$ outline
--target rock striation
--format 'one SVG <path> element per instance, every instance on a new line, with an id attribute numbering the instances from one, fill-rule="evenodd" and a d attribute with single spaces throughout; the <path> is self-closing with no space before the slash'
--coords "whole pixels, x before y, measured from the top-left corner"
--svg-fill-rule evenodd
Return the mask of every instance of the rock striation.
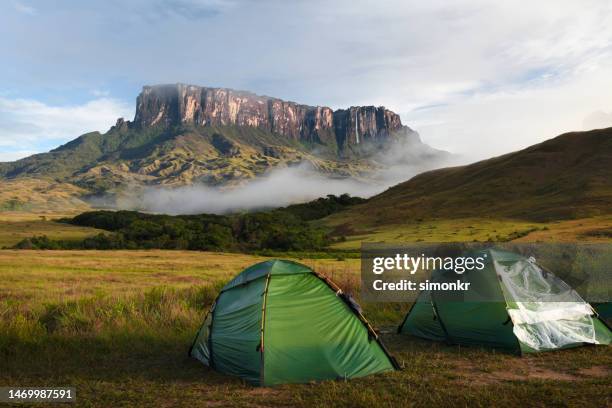
<path id="1" fill-rule="evenodd" d="M 213 88 L 182 84 L 145 86 L 137 99 L 137 108 L 133 125 L 139 128 L 146 128 L 156 126 L 169 126 L 185 124 L 196 126 L 224 126 L 229 125 L 255 127 L 270 131 L 296 141 L 329 145 L 334 143 L 340 151 L 348 146 L 371 142 L 383 142 L 394 133 L 405 128 L 402 124 L 399 115 L 383 107 L 367 106 L 354 106 L 347 109 L 333 110 L 329 107 L 311 106 L 286 101 L 276 98 L 224 88 Z"/>

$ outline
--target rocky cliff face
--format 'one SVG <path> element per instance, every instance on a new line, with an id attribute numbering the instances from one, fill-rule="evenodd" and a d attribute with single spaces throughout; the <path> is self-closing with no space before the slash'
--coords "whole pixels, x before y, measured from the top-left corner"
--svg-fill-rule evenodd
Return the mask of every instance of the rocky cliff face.
<path id="1" fill-rule="evenodd" d="M 265 96 L 260 96 L 253 93 L 222 88 L 211 88 L 180 84 L 169 85 L 145 86 L 138 98 L 134 125 L 140 128 L 186 124 L 198 126 L 214 126 L 231 125 L 255 127 L 268 130 L 294 140 L 328 145 L 335 143 L 340 151 L 350 145 L 364 144 L 371 141 L 382 142 L 395 132 L 404 128 L 398 115 L 382 107 L 366 106 L 341 109 L 334 111 L 329 107 L 309 106 Z"/>

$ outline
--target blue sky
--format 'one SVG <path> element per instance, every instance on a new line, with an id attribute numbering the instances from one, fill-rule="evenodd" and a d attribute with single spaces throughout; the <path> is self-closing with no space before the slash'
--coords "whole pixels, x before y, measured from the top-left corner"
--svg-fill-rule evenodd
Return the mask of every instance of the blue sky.
<path id="1" fill-rule="evenodd" d="M 51 149 L 88 131 L 105 131 L 121 116 L 132 119 L 136 96 L 144 84 L 181 82 L 243 89 L 305 103 L 341 107 L 365 104 L 383 105 L 401 114 L 403 122 L 420 132 L 426 143 L 477 159 L 524 147 L 566 131 L 612 126 L 612 5 L 607 1 L 540 1 L 536 2 L 452 1 L 365 1 L 353 0 L 267 1 L 211 0 L 57 1 L 7 0 L 0 3 L 0 139 L 0 160 L 11 160 Z"/>

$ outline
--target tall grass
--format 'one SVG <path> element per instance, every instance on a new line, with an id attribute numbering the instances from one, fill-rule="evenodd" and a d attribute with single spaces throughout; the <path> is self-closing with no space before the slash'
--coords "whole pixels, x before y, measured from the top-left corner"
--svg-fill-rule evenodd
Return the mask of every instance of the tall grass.
<path id="1" fill-rule="evenodd" d="M 61 302 L 45 303 L 26 308 L 22 307 L 15 308 L 10 300 L 0 301 L 0 331 L 3 337 L 10 333 L 24 341 L 35 341 L 43 336 L 56 334 L 71 335 L 96 335 L 124 330 L 140 330 L 148 328 L 158 332 L 162 330 L 183 330 L 202 317 L 202 313 L 210 306 L 225 282 L 219 281 L 210 284 L 184 288 L 174 288 L 167 286 L 157 286 L 135 295 L 118 297 L 111 294 L 98 293 L 94 296 Z"/>
<path id="2" fill-rule="evenodd" d="M 47 302 L 27 307 L 15 307 L 10 300 L 0 301 L 0 363 L 15 373 L 26 373 L 31 370 L 52 373 L 56 367 L 62 366 L 65 373 L 81 372 L 87 367 L 78 367 L 81 361 L 86 365 L 89 360 L 111 354 L 120 359 L 135 354 L 145 356 L 157 350 L 168 350 L 177 355 L 186 354 L 188 345 L 202 321 L 205 312 L 211 305 L 224 281 L 217 281 L 210 284 L 184 288 L 174 288 L 166 286 L 154 287 L 135 295 L 123 296 L 102 293 L 74 300 L 59 302 Z M 65 368 L 66 363 L 73 368 Z"/>
<path id="3" fill-rule="evenodd" d="M 120 333 L 147 333 L 159 336 L 165 333 L 173 333 L 194 332 L 194 328 L 202 322 L 203 317 L 227 280 L 218 280 L 207 284 L 184 288 L 177 288 L 165 285 L 152 287 L 139 293 L 118 296 L 112 293 L 98 292 L 94 295 L 69 300 L 26 304 L 7 299 L 0 301 L 0 353 L 7 350 L 13 345 L 19 343 L 35 344 L 45 342 L 49 336 L 77 336 L 82 337 L 103 336 L 114 336 Z M 322 268 L 321 272 L 327 275 L 345 291 L 356 299 L 360 299 L 360 278 L 348 269 L 342 270 L 335 268 Z M 396 320 L 405 307 L 392 304 L 366 304 L 364 310 L 373 322 L 388 324 Z"/>

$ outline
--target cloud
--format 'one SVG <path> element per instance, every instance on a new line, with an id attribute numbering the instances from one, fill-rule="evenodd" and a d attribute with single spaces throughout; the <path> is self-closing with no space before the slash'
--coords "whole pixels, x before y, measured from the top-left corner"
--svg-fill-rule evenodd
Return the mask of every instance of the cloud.
<path id="1" fill-rule="evenodd" d="M 235 5 L 234 1 L 228 0 L 162 0 L 157 2 L 155 10 L 162 16 L 166 17 L 173 14 L 192 20 L 198 20 L 204 18 L 211 18 L 216 16 L 223 12 L 230 10 Z"/>
<path id="2" fill-rule="evenodd" d="M 612 75 L 612 57 L 598 68 L 591 70 L 577 70 L 570 77 L 559 80 L 552 84 L 547 82 L 529 86 L 517 85 L 486 92 L 478 92 L 463 98 L 458 102 L 410 112 L 404 116 L 423 134 L 427 136 L 427 142 L 435 146 L 443 146 L 454 153 L 467 155 L 472 161 L 520 149 L 570 131 L 589 130 L 595 128 L 612 127 L 612 115 L 601 110 L 602 107 L 612 107 L 612 94 L 607 93 L 604 85 Z"/>
<path id="3" fill-rule="evenodd" d="M 317 172 L 307 161 L 298 166 L 275 168 L 263 176 L 249 181 L 243 185 L 232 188 L 211 187 L 200 184 L 172 188 L 167 186 L 147 187 L 143 189 L 134 186 L 115 197 L 103 197 L 92 200 L 93 205 L 126 209 L 136 209 L 159 213 L 178 214 L 215 213 L 219 214 L 266 208 L 275 208 L 308 201 L 331 194 L 339 195 L 345 193 L 355 196 L 368 197 L 381 192 L 389 187 L 412 177 L 421 172 L 456 163 L 462 159 L 433 149 L 421 143 L 416 133 L 408 132 L 389 148 L 386 154 L 375 154 L 372 158 L 376 164 L 377 170 L 366 176 L 360 181 L 348 178 L 333 178 Z"/>
<path id="4" fill-rule="evenodd" d="M 80 105 L 60 106 L 51 106 L 35 100 L 27 99 L 12 99 L 5 97 L 0 97 L 0 151 L 4 157 L 19 158 L 19 152 L 26 154 L 40 150 L 41 146 L 55 146 L 73 139 L 77 136 L 90 131 L 105 131 L 115 122 L 118 117 L 132 117 L 133 106 L 117 100 L 108 98 L 100 98 L 92 100 Z"/>
<path id="5" fill-rule="evenodd" d="M 132 190 L 110 201 L 107 197 L 91 201 L 94 205 L 115 206 L 121 209 L 138 209 L 156 213 L 177 214 L 187 214 L 210 213 L 220 214 L 266 208 L 275 208 L 308 201 L 331 194 L 339 195 L 345 193 L 355 196 L 368 197 L 381 192 L 400 181 L 396 177 L 400 174 L 407 179 L 426 169 L 436 167 L 441 163 L 432 161 L 428 166 L 392 166 L 379 173 L 375 183 L 362 182 L 351 179 L 337 179 L 324 176 L 304 166 L 276 169 L 272 170 L 268 175 L 253 180 L 242 186 L 230 189 L 223 189 L 197 184 L 175 188 L 161 187 L 148 187 L 141 194 Z"/>
<path id="6" fill-rule="evenodd" d="M 185 186 L 176 188 L 158 187 L 152 187 L 145 190 L 142 195 L 134 195 L 130 193 L 119 198 L 117 202 L 119 208 L 132 209 L 136 208 L 158 213 L 179 214 L 212 213 L 220 214 L 252 209 L 273 208 L 306 201 L 329 194 L 348 193 L 352 195 L 370 195 L 379 191 L 381 187 L 350 180 L 331 179 L 310 171 L 303 167 L 275 169 L 266 176 L 254 180 L 243 186 L 228 190 L 200 185 Z"/>
<path id="7" fill-rule="evenodd" d="M 104 97 L 108 97 L 110 96 L 110 92 L 106 90 L 98 89 L 94 89 L 90 91 L 92 95 L 98 98 Z"/>
<path id="8" fill-rule="evenodd" d="M 9 64 L 0 64 L 0 77 L 15 90 L 32 96 L 42 89 L 110 89 L 106 84 L 144 84 L 182 82 L 244 89 L 305 103 L 343 107 L 361 104 L 384 105 L 401 114 L 405 123 L 419 130 L 424 140 L 442 149 L 468 151 L 478 158 L 525 146 L 556 134 L 581 127 L 583 118 L 593 111 L 612 111 L 612 96 L 605 85 L 608 78 L 612 52 L 612 3 L 601 0 L 546 0 L 529 3 L 528 7 L 511 2 L 472 0 L 413 2 L 394 0 L 374 3 L 360 0 L 263 1 L 181 0 L 86 2 L 68 0 L 59 4 L 39 2 L 35 16 L 24 15 L 0 3 L 0 36 L 17 40 L 0 43 L 0 53 Z M 135 95 L 125 96 L 125 102 L 133 106 Z M 577 84 L 586 85 L 587 94 Z"/>
<path id="9" fill-rule="evenodd" d="M 588 116 L 584 118 L 583 123 L 583 128 L 587 130 L 590 129 L 598 129 L 603 128 L 612 127 L 612 112 L 605 112 L 601 110 L 596 110 L 598 111 L 591 112 Z"/>
<path id="10" fill-rule="evenodd" d="M 14 6 L 15 10 L 21 13 L 29 15 L 35 15 L 36 13 L 36 9 L 23 3 L 19 2 L 14 2 Z"/>

